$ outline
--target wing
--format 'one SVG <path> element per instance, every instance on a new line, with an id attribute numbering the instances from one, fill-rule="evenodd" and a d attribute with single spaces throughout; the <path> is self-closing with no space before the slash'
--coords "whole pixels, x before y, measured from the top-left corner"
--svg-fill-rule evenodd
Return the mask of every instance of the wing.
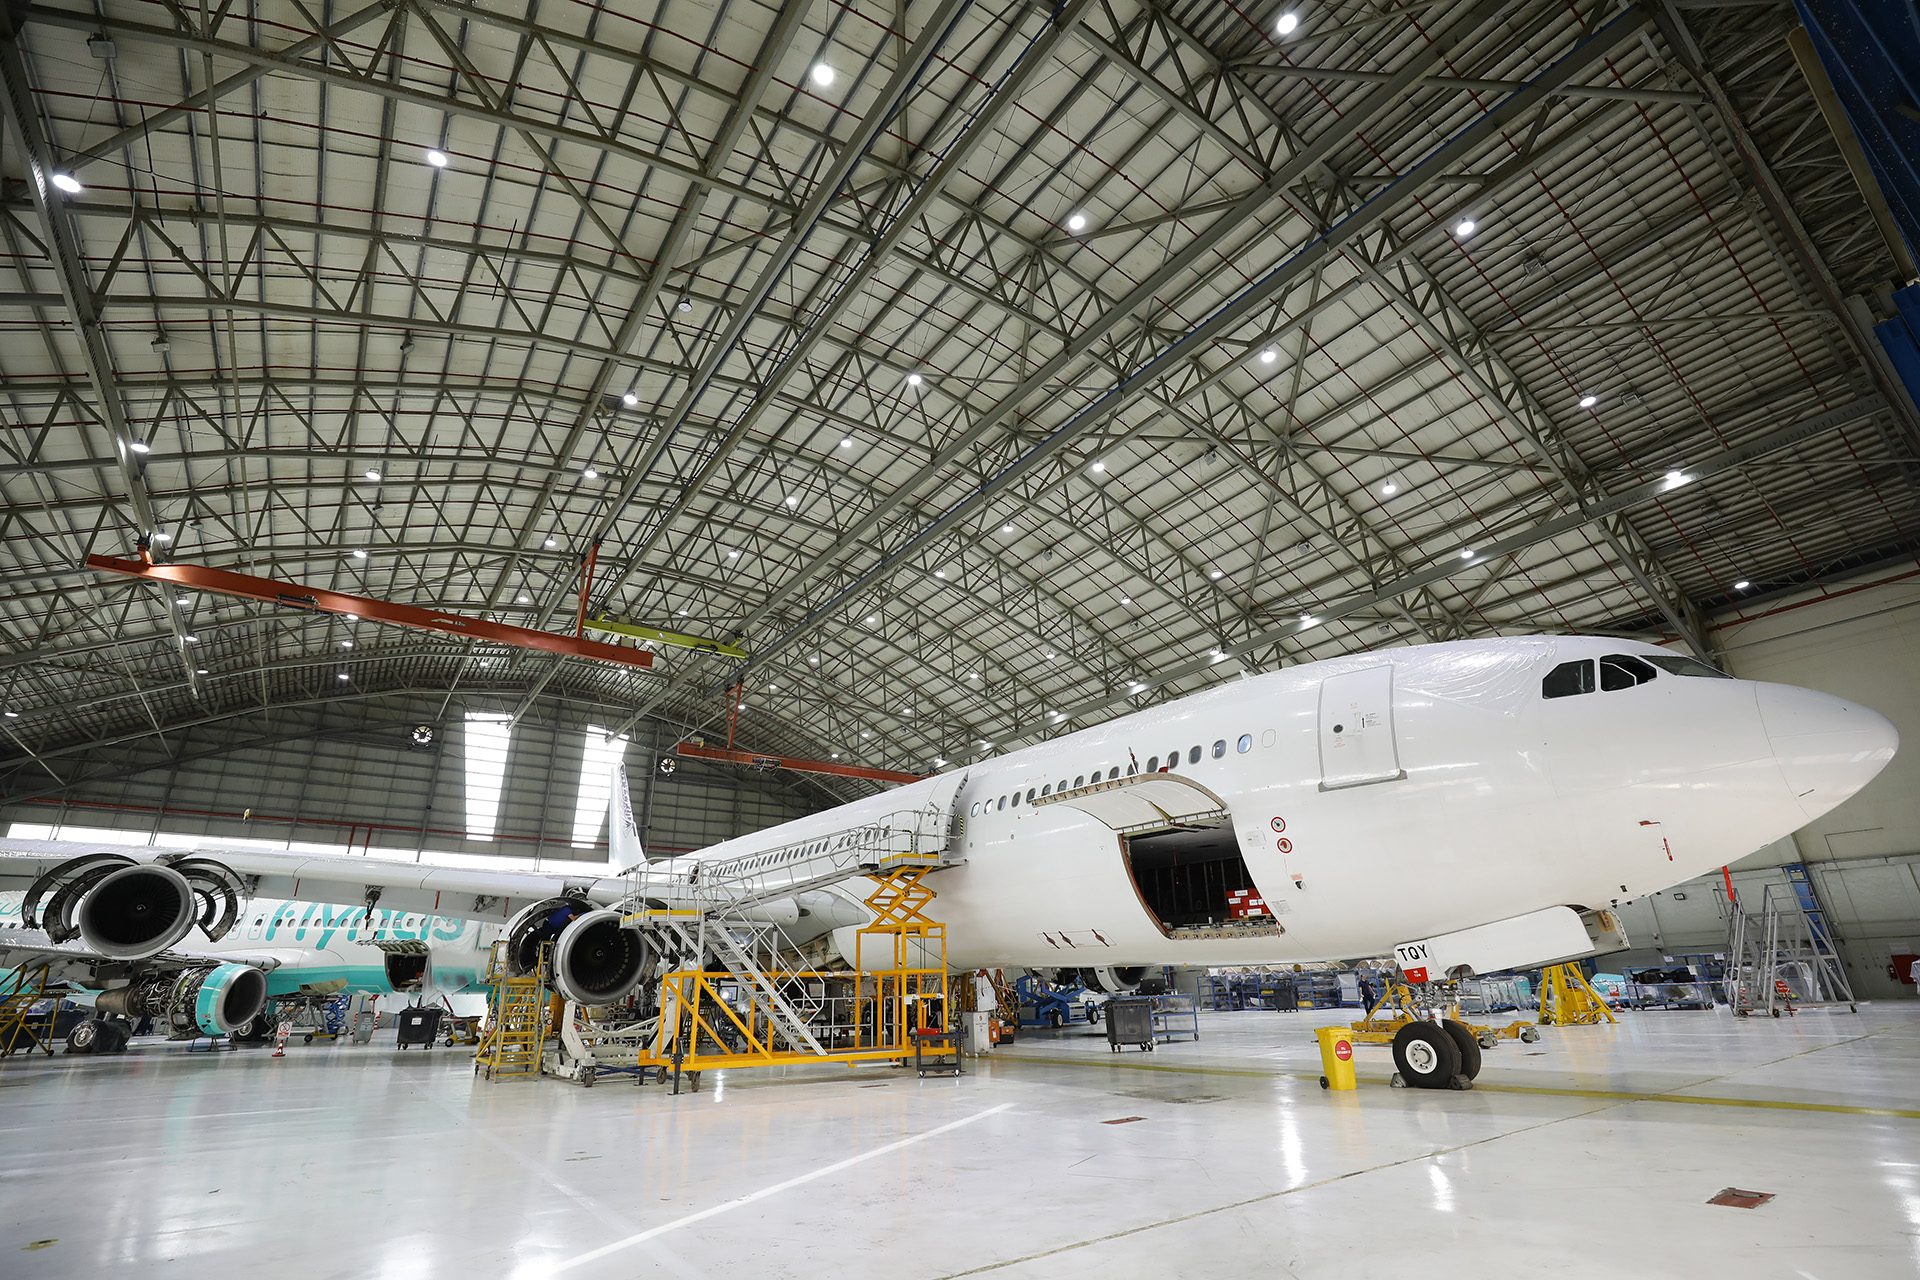
<path id="1" fill-rule="evenodd" d="M 243 964 L 269 971 L 285 964 L 297 963 L 298 955 L 288 951 L 263 950 L 245 953 L 200 951 L 191 946 L 172 948 L 152 957 L 135 962 L 105 958 L 89 951 L 78 941 L 55 943 L 43 931 L 4 927 L 0 932 L 0 969 L 36 968 L 42 963 L 50 964 L 49 981 L 87 984 L 98 979 L 122 979 L 134 970 L 145 972 L 174 969 L 211 962 Z"/>
<path id="2" fill-rule="evenodd" d="M 588 875 L 474 870 L 359 857 L 235 849 L 210 842 L 191 850 L 193 856 L 221 862 L 243 878 L 251 897 L 288 899 L 353 906 L 359 905 L 485 921 L 504 922 L 531 903 L 569 892 L 607 906 L 619 902 L 631 887 L 626 880 Z M 181 850 L 93 843 L 0 840 L 0 891 L 22 891 L 46 871 L 74 857 L 105 852 L 145 861 Z"/>

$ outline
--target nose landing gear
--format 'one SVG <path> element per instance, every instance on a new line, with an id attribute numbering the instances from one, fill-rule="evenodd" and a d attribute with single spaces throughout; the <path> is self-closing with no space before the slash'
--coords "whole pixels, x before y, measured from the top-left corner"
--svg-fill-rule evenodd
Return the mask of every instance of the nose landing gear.
<path id="1" fill-rule="evenodd" d="M 1449 1020 L 1439 1024 L 1426 1021 L 1408 1022 L 1395 1033 L 1392 1050 L 1396 1071 L 1393 1081 L 1396 1086 L 1435 1089 L 1469 1089 L 1480 1068 L 1480 1050 L 1472 1035 L 1462 1024 Z"/>

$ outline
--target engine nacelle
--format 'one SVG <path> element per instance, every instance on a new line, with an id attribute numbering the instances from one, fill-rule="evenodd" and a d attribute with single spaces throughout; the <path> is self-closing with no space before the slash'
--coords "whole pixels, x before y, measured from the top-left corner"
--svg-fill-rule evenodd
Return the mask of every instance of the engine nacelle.
<path id="1" fill-rule="evenodd" d="M 513 976 L 523 976 L 535 969 L 542 946 L 557 942 L 567 927 L 577 919 L 595 911 L 595 904 L 581 896 L 558 896 L 536 902 L 524 909 L 509 921 L 504 935 L 508 943 L 508 967 Z"/>
<path id="2" fill-rule="evenodd" d="M 1149 972 L 1144 966 L 1110 966 L 1079 969 L 1078 976 L 1081 984 L 1094 991 L 1110 995 L 1125 995 L 1136 991 Z"/>
<path id="3" fill-rule="evenodd" d="M 265 972 L 250 966 L 237 964 L 209 964 L 141 978 L 125 986 L 101 992 L 95 1002 L 96 1010 L 135 1019 L 151 1015 L 172 1038 L 230 1035 L 252 1021 L 264 1009 L 269 992 Z"/>
<path id="4" fill-rule="evenodd" d="M 623 999 L 638 986 L 651 966 L 653 951 L 639 931 L 623 925 L 621 911 L 602 908 L 577 917 L 565 926 L 555 943 L 552 958 L 554 987 L 567 999 L 582 1005 L 606 1005 Z"/>
<path id="5" fill-rule="evenodd" d="M 82 943 L 92 952 L 111 959 L 142 960 L 158 954 L 179 942 L 193 926 L 199 913 L 195 893 L 185 876 L 170 867 L 151 862 L 121 867 L 98 879 L 86 892 L 73 915 Z"/>

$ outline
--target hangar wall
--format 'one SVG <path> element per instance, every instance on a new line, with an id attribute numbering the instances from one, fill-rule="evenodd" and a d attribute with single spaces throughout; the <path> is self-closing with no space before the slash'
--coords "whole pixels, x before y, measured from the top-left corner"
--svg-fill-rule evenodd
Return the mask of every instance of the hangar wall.
<path id="1" fill-rule="evenodd" d="M 502 711 L 496 700 L 452 701 L 396 698 L 374 724 L 351 731 L 291 738 L 226 753 L 202 753 L 171 770 L 157 767 L 119 779 L 81 784 L 38 802 L 0 806 L 0 832 L 16 824 L 58 824 L 66 828 L 96 828 L 352 846 L 380 854 L 410 856 L 423 847 L 444 852 L 599 862 L 606 853 L 573 847 L 573 823 L 587 741 L 588 718 L 544 708 L 515 725 L 509 742 L 506 771 L 493 841 L 466 837 L 465 710 Z M 700 846 L 804 815 L 822 806 L 824 797 L 785 777 L 746 775 L 738 770 L 683 761 L 670 778 L 654 778 L 655 744 L 672 744 L 675 730 L 649 722 L 640 727 L 624 758 L 648 852 L 668 853 Z M 437 740 L 429 750 L 412 746 L 407 729 L 420 722 L 439 725 Z M 606 823 L 602 815 L 593 840 L 606 841 Z"/>
<path id="2" fill-rule="evenodd" d="M 1734 868 L 1735 891 L 1755 902 L 1764 883 L 1779 883 L 1782 863 L 1805 861 L 1837 937 L 1857 994 L 1863 998 L 1915 998 L 1917 989 L 1889 978 L 1888 956 L 1920 950 L 1920 568 L 1909 561 L 1814 592 L 1800 593 L 1719 621 L 1715 631 L 1732 673 L 1743 678 L 1794 684 L 1848 698 L 1888 716 L 1902 735 L 1902 747 L 1889 767 L 1859 795 L 1800 832 L 1745 859 Z M 1609 969 L 1658 960 L 1659 955 L 1724 949 L 1723 890 L 1716 875 L 1627 905 L 1623 916 L 1636 950 L 1601 962 Z"/>

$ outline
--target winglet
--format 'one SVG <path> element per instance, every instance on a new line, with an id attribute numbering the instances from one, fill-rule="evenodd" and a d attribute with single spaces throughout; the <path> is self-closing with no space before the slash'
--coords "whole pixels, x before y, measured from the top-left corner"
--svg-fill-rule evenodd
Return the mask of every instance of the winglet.
<path id="1" fill-rule="evenodd" d="M 613 764 L 609 808 L 609 866 L 616 876 L 643 864 L 647 861 L 633 808 L 626 774 L 622 760 L 617 757 Z"/>

